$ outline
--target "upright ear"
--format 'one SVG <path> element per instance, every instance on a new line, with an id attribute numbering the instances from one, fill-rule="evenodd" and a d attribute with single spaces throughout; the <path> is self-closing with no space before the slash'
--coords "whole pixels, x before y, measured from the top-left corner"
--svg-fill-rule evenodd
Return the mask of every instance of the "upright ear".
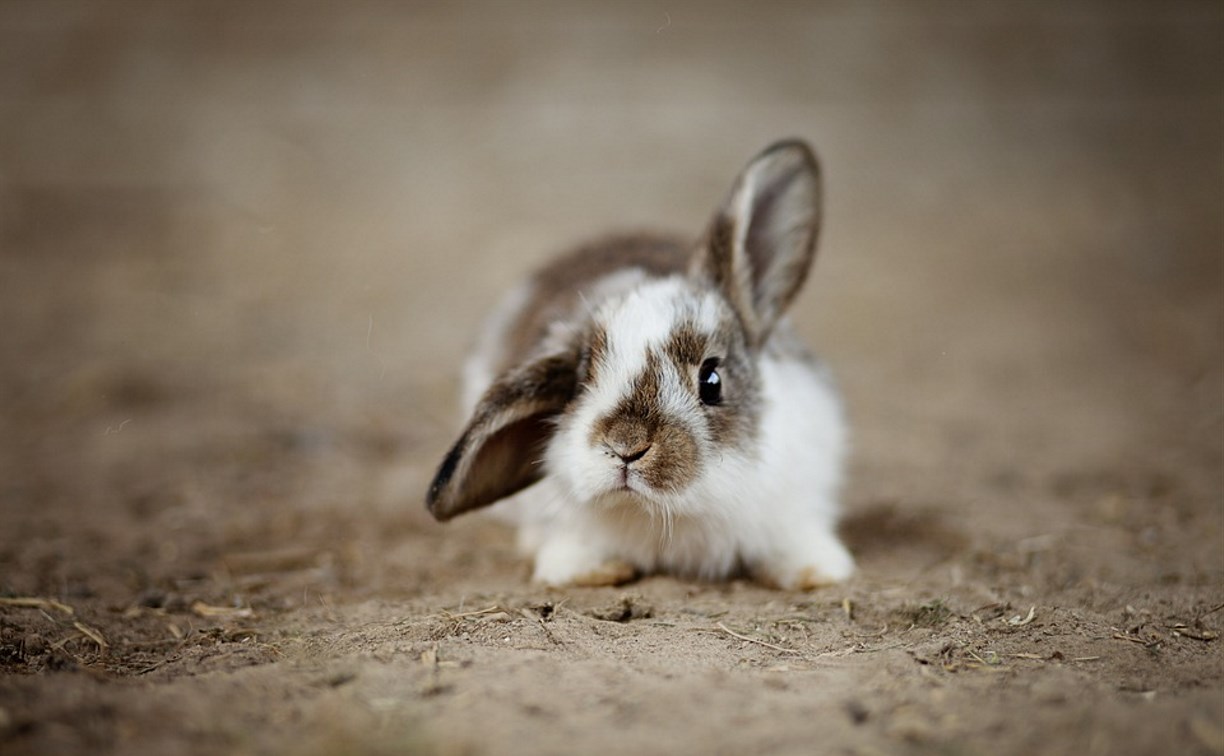
<path id="1" fill-rule="evenodd" d="M 427 494 L 426 505 L 437 520 L 444 521 L 470 510 L 489 505 L 526 487 L 544 477 L 542 459 L 545 446 L 553 431 L 553 422 L 575 394 L 577 357 L 566 354 L 547 356 L 513 369 L 496 380 L 479 401 L 469 424 L 442 463 Z"/>
<path id="2" fill-rule="evenodd" d="M 818 161 L 804 141 L 789 140 L 776 143 L 754 158 L 737 179 L 730 194 L 713 219 L 706 238 L 693 258 L 692 273 L 706 277 L 721 289 L 738 312 L 753 346 L 762 344 L 804 283 L 815 255 L 815 247 L 821 220 L 821 179 Z"/>

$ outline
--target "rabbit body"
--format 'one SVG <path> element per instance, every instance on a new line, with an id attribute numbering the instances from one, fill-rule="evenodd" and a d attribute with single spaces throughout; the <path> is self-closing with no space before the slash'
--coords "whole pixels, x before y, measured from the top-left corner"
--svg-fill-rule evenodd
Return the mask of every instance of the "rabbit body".
<path id="1" fill-rule="evenodd" d="M 489 320 L 464 371 L 464 404 L 472 419 L 438 472 L 427 502 L 439 520 L 505 499 L 497 508 L 518 522 L 521 547 L 534 557 L 534 579 L 547 584 L 610 584 L 655 571 L 714 580 L 743 571 L 764 582 L 784 588 L 810 588 L 850 576 L 854 560 L 836 537 L 837 499 L 844 462 L 846 430 L 840 403 L 824 368 L 805 351 L 783 314 L 811 266 L 819 220 L 819 172 L 811 152 L 799 142 L 783 142 L 767 150 L 746 168 L 706 234 L 695 245 L 656 236 L 611 237 L 581 248 L 547 266 L 507 296 Z"/>

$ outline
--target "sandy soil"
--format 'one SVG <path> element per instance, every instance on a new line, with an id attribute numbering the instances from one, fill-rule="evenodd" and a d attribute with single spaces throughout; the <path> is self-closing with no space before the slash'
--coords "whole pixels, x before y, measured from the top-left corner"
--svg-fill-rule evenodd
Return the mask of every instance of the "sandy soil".
<path id="1" fill-rule="evenodd" d="M 0 2 L 0 741 L 2 753 L 1224 753 L 1224 97 L 1224 11 L 1218 3 L 624 4 L 174 3 Z M 529 584 L 510 531 L 477 516 L 439 527 L 423 513 L 423 489 L 457 426 L 455 375 L 480 316 L 513 278 L 580 237 L 625 225 L 697 232 L 737 169 L 761 146 L 788 133 L 808 137 L 822 154 L 828 178 L 828 222 L 817 271 L 795 314 L 843 385 L 856 438 L 843 530 L 862 568 L 847 585 L 805 594 L 653 577 L 620 589 L 546 590 Z"/>

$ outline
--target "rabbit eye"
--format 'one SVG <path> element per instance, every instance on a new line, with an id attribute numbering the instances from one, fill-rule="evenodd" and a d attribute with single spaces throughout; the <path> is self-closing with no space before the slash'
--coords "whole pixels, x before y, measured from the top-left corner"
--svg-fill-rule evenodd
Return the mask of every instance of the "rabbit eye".
<path id="1" fill-rule="evenodd" d="M 699 396 L 702 403 L 708 405 L 717 405 L 721 403 L 722 395 L 722 382 L 717 369 L 720 363 L 719 358 L 709 358 L 703 362 L 699 371 Z"/>

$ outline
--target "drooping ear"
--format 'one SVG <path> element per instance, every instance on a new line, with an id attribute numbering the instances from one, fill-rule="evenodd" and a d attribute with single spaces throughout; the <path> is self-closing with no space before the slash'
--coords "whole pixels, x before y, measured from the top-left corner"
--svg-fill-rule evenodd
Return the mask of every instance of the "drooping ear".
<path id="1" fill-rule="evenodd" d="M 705 239 L 693 258 L 692 273 L 706 277 L 721 289 L 738 312 L 753 345 L 761 345 L 803 285 L 813 260 L 821 221 L 821 177 L 817 158 L 803 141 L 789 140 L 775 143 L 753 159 L 737 179 L 728 198 L 715 215 Z"/>
<path id="2" fill-rule="evenodd" d="M 487 506 L 536 482 L 544 475 L 542 459 L 545 446 L 554 429 L 553 421 L 574 395 L 577 382 L 576 355 L 563 354 L 544 357 L 509 371 L 494 382 L 481 398 L 467 427 L 441 464 L 427 494 L 426 505 L 437 520 L 444 521 L 470 510 Z"/>

